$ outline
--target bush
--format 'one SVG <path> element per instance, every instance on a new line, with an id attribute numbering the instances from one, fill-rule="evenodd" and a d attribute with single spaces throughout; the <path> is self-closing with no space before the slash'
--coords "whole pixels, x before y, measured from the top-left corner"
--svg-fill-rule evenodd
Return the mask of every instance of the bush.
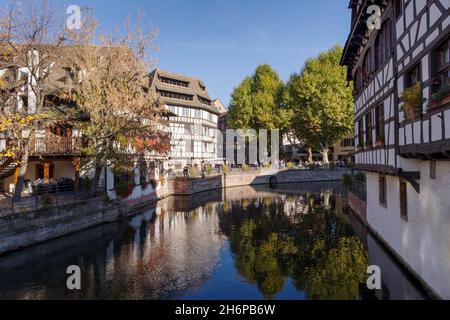
<path id="1" fill-rule="evenodd" d="M 290 171 L 295 170 L 295 164 L 291 162 L 288 162 L 287 165 L 287 169 L 290 170 Z"/>
<path id="2" fill-rule="evenodd" d="M 342 180 L 342 184 L 345 188 L 349 188 L 351 185 L 352 178 L 351 177 L 349 174 L 345 174 L 344 176 L 343 174 Z"/>
<path id="3" fill-rule="evenodd" d="M 204 168 L 205 175 L 207 176 L 211 176 L 213 173 L 213 169 L 211 165 L 206 165 Z"/>
<path id="4" fill-rule="evenodd" d="M 248 172 L 249 170 L 249 166 L 247 164 L 243 164 L 242 167 L 242 171 L 244 172 Z"/>
<path id="5" fill-rule="evenodd" d="M 366 182 L 366 177 L 364 173 L 358 172 L 360 173 L 355 174 L 355 176 L 354 176 L 357 181 L 362 182 Z"/>
<path id="6" fill-rule="evenodd" d="M 354 169 L 355 167 L 355 166 L 354 162 L 350 161 L 349 161 L 347 165 L 349 168 Z"/>
<path id="7" fill-rule="evenodd" d="M 43 208 L 45 210 L 49 209 L 53 204 L 53 203 L 52 199 L 48 193 L 44 193 L 41 198 L 42 209 Z"/>
<path id="8" fill-rule="evenodd" d="M 264 163 L 263 166 L 264 169 L 270 169 L 272 167 L 270 163 Z"/>
<path id="9" fill-rule="evenodd" d="M 118 195 L 122 198 L 126 198 L 130 196 L 132 193 L 135 187 L 135 183 L 131 181 L 121 181 L 116 184 L 115 188 L 117 195 Z"/>
<path id="10" fill-rule="evenodd" d="M 189 170 L 189 177 L 198 177 L 199 175 L 199 171 L 197 167 L 193 166 L 194 167 L 190 167 Z"/>
<path id="11" fill-rule="evenodd" d="M 226 165 L 222 165 L 222 173 L 226 174 L 230 172 L 230 168 Z"/>
<path id="12" fill-rule="evenodd" d="M 81 183 L 81 188 L 85 190 L 91 190 L 92 188 L 93 183 L 93 179 L 92 179 L 88 177 L 84 177 L 86 178 L 82 178 Z"/>

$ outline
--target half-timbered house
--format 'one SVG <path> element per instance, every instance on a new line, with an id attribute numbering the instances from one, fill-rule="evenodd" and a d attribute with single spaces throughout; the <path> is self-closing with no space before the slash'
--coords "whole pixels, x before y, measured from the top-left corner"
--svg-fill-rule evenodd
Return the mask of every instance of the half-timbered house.
<path id="1" fill-rule="evenodd" d="M 345 47 L 342 63 L 348 67 L 349 80 L 354 80 L 356 167 L 367 172 L 367 222 L 393 250 L 438 296 L 450 298 L 450 285 L 445 276 L 450 272 L 450 257 L 448 253 L 450 245 L 450 105 L 450 57 L 449 52 L 450 30 L 450 0 L 393 0 L 385 1 L 352 0 L 349 5 L 352 12 L 351 31 Z"/>

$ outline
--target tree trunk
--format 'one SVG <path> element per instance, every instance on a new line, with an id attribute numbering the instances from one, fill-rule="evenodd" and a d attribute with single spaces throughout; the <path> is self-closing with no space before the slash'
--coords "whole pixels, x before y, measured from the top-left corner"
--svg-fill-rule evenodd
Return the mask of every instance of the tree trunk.
<path id="1" fill-rule="evenodd" d="M 95 167 L 95 171 L 93 181 L 91 192 L 91 195 L 94 197 L 97 191 L 100 180 L 102 169 L 102 167 L 97 165 Z"/>
<path id="2" fill-rule="evenodd" d="M 310 147 L 307 148 L 308 156 L 308 163 L 312 163 L 313 161 L 313 159 L 312 148 Z"/>
<path id="3" fill-rule="evenodd" d="M 322 148 L 321 152 L 322 156 L 322 162 L 325 164 L 329 164 L 329 157 L 328 152 L 329 154 L 329 149 L 328 145 L 324 145 Z"/>
<path id="4" fill-rule="evenodd" d="M 28 165 L 29 155 L 29 145 L 28 141 L 24 146 L 21 159 L 21 163 L 19 175 L 15 188 L 14 198 L 13 201 L 16 202 L 20 202 L 23 189 L 24 180 Z"/>

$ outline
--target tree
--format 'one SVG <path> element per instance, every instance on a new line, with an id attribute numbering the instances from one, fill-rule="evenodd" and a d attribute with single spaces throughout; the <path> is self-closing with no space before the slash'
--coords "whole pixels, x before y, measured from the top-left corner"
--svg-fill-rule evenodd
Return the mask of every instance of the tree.
<path id="1" fill-rule="evenodd" d="M 75 103 L 77 112 L 85 114 L 89 117 L 88 121 L 79 124 L 85 138 L 88 142 L 88 147 L 84 150 L 87 157 L 83 169 L 94 169 L 93 193 L 98 186 L 102 169 L 109 166 L 119 171 L 128 171 L 134 167 L 138 158 L 143 158 L 146 153 L 156 150 L 162 153 L 169 152 L 170 144 L 167 136 L 157 130 L 164 108 L 150 91 L 148 74 L 152 63 L 148 54 L 152 46 L 156 33 L 152 30 L 143 32 L 139 25 L 133 30 L 128 23 L 124 34 L 110 35 L 101 35 L 96 43 L 91 39 L 82 45 L 73 48 L 73 53 L 70 57 L 70 65 L 75 74 L 70 99 Z"/>
<path id="2" fill-rule="evenodd" d="M 284 108 L 282 104 L 283 83 L 275 70 L 269 65 L 259 65 L 253 76 L 245 78 L 241 84 L 235 88 L 232 94 L 228 118 L 228 122 L 231 128 L 238 129 L 278 129 L 282 130 L 286 129 L 289 123 L 288 121 L 290 113 L 288 109 Z"/>
<path id="3" fill-rule="evenodd" d="M 317 57 L 308 60 L 300 74 L 293 74 L 288 82 L 285 95 L 286 103 L 292 111 L 291 127 L 298 139 L 303 140 L 313 147 L 321 150 L 324 163 L 329 163 L 328 156 L 330 147 L 353 130 L 353 119 L 354 114 L 352 88 L 347 82 L 345 67 L 340 66 L 340 61 L 342 54 L 342 48 L 336 46 L 326 52 L 322 53 Z"/>
<path id="4" fill-rule="evenodd" d="M 51 114 L 44 110 L 46 99 L 51 89 L 49 76 L 53 67 L 61 58 L 63 50 L 60 49 L 68 43 L 69 33 L 58 16 L 53 12 L 51 3 L 47 1 L 21 1 L 11 0 L 8 6 L 4 7 L 0 14 L 0 72 L 2 72 L 3 81 L 1 112 L 8 113 L 8 117 L 3 117 L 2 121 L 8 131 L 17 130 L 13 135 L 13 148 L 4 152 L 10 156 L 8 161 L 16 161 L 20 166 L 20 171 L 15 191 L 15 199 L 20 200 L 25 175 L 27 170 L 30 147 L 35 131 L 41 127 L 44 121 L 51 122 Z M 19 93 L 25 91 L 27 95 L 27 110 L 15 102 Z M 9 151 L 15 150 L 14 154 Z"/>

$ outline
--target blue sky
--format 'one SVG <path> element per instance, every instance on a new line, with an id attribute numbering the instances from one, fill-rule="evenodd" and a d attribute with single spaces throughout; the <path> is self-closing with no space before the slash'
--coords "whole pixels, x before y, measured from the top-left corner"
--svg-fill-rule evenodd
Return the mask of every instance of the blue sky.
<path id="1" fill-rule="evenodd" d="M 232 91 L 247 75 L 252 74 L 257 65 L 264 63 L 271 64 L 279 73 L 283 80 L 287 80 L 291 73 L 300 71 L 306 59 L 336 44 L 344 45 L 349 28 L 350 13 L 347 8 L 349 0 L 127 0 L 62 0 L 59 4 L 76 4 L 93 8 L 103 30 L 110 30 L 123 25 L 123 21 L 129 16 L 134 17 L 139 8 L 144 14 L 144 25 L 153 26 L 159 29 L 157 41 L 160 52 L 156 57 L 159 68 L 200 78 L 204 80 L 212 97 L 221 99 L 227 105 Z M 0 4 L 4 4 L 7 0 L 0 0 Z"/>

